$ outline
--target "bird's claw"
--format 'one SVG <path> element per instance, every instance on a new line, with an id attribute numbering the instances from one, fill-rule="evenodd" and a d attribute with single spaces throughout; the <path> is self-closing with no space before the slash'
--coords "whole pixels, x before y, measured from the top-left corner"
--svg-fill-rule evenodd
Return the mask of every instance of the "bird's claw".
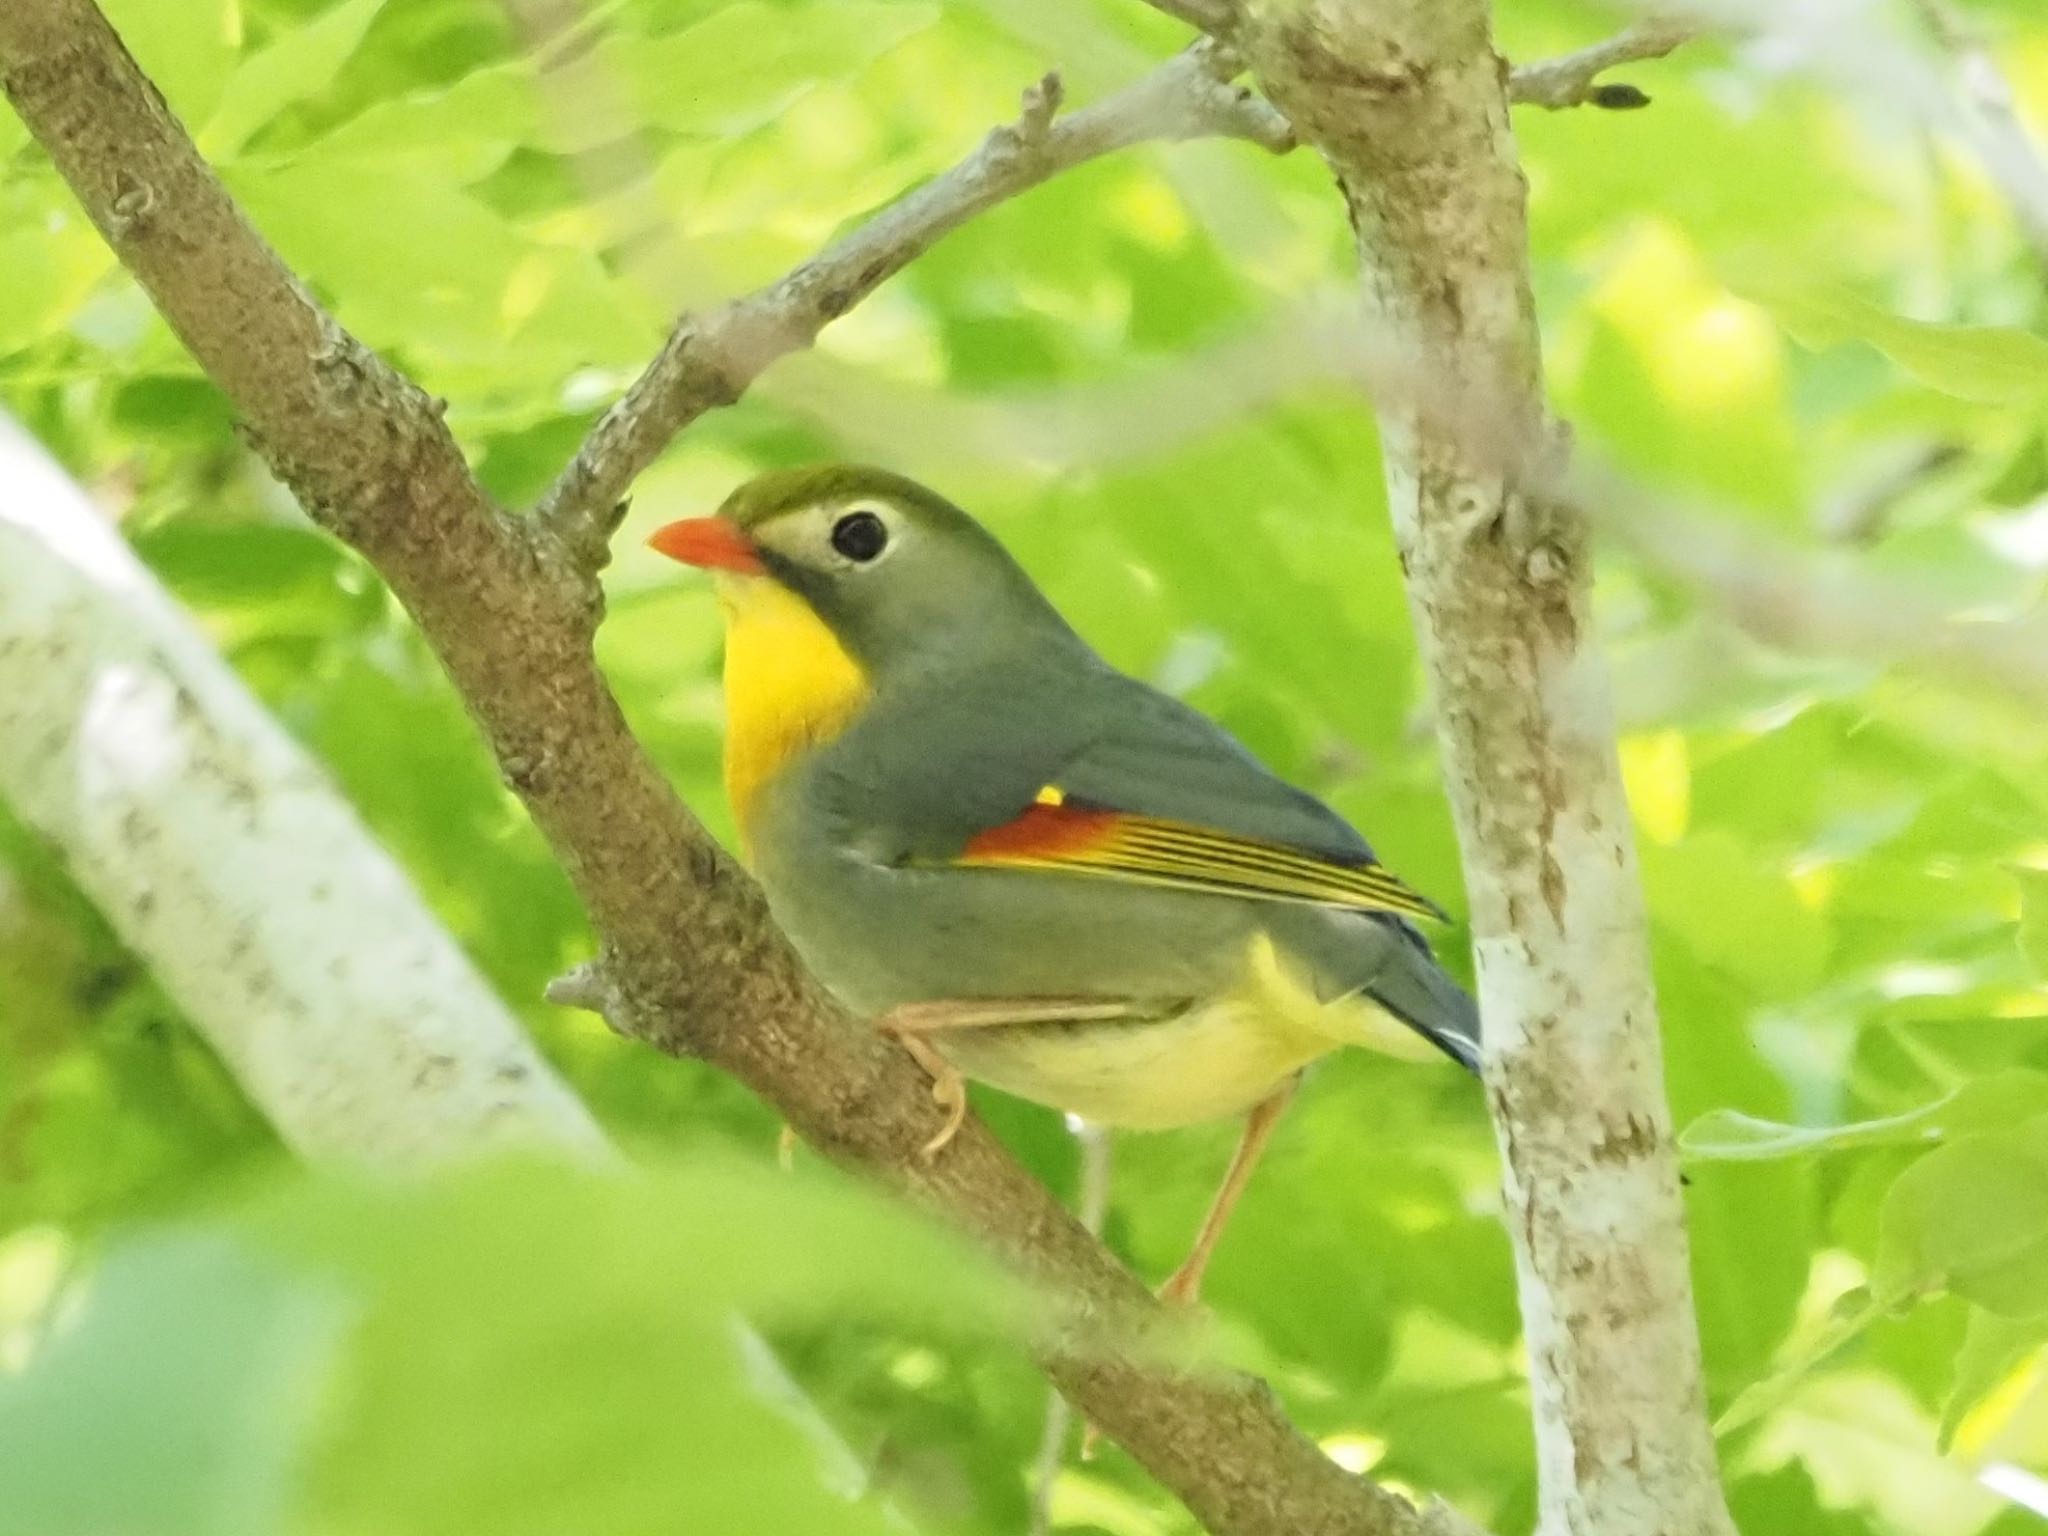
<path id="1" fill-rule="evenodd" d="M 939 1129 L 918 1148 L 920 1162 L 931 1163 L 957 1135 L 966 1118 L 968 1099 L 964 1077 L 957 1068 L 927 1042 L 915 1026 L 915 1017 L 905 1017 L 915 1005 L 911 1005 L 885 1018 L 879 1025 L 880 1033 L 899 1044 L 932 1079 L 931 1099 L 943 1114 Z"/>
<path id="2" fill-rule="evenodd" d="M 944 1116 L 939 1130 L 919 1148 L 919 1158 L 929 1164 L 957 1135 L 966 1117 L 968 1102 L 964 1079 L 958 1071 L 948 1064 L 934 1074 L 931 1093 L 934 1104 L 940 1108 Z"/>

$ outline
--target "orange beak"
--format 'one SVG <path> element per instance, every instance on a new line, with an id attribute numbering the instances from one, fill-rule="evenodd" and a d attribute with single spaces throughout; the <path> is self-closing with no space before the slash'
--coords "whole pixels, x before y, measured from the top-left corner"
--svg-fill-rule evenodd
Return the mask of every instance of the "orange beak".
<path id="1" fill-rule="evenodd" d="M 702 568 L 751 575 L 765 574 L 766 569 L 756 545 L 739 526 L 723 518 L 707 517 L 676 521 L 659 528 L 648 541 L 650 547 L 676 561 Z"/>

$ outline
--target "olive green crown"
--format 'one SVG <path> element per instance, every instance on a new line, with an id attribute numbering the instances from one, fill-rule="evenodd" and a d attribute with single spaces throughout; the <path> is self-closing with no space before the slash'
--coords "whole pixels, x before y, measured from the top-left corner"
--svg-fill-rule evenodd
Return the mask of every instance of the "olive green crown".
<path id="1" fill-rule="evenodd" d="M 924 521 L 954 525 L 968 520 L 966 514 L 936 493 L 906 477 L 878 467 L 857 464 L 829 463 L 767 472 L 734 489 L 720 509 L 720 515 L 744 528 L 753 528 L 790 512 L 823 503 L 847 504 L 865 497 L 885 501 Z"/>

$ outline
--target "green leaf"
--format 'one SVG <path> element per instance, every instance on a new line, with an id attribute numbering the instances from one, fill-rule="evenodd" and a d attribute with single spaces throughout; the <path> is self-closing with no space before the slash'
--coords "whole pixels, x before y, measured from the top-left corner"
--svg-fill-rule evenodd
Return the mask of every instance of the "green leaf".
<path id="1" fill-rule="evenodd" d="M 298 269 L 338 294 L 341 318 L 377 345 L 404 345 L 437 355 L 437 381 L 449 389 L 548 388 L 576 368 L 643 359 L 659 334 L 629 287 L 611 282 L 592 254 L 541 244 L 423 163 L 305 155 L 285 164 L 231 166 L 226 178 L 265 232 Z M 431 231 L 431 238 L 414 238 L 410 231 Z"/>
<path id="2" fill-rule="evenodd" d="M 1761 1161 L 1909 1142 L 1935 1142 L 1941 1133 L 1930 1124 L 1937 1104 L 1900 1115 L 1836 1126 L 1806 1127 L 1767 1120 L 1729 1109 L 1713 1110 L 1699 1117 L 1683 1130 L 1678 1141 L 1684 1157 L 1706 1161 Z"/>
<path id="3" fill-rule="evenodd" d="M 1943 1288 L 2003 1317 L 2029 1317 L 2048 1312 L 2048 1115 L 2040 1115 L 2010 1130 L 1968 1135 L 1911 1164 L 1894 1182 L 1883 1204 L 1872 1288 L 1889 1303 Z"/>
<path id="4" fill-rule="evenodd" d="M 643 1174 L 502 1162 L 399 1187 L 299 1177 L 264 1194 L 240 1215 L 117 1250 L 89 1285 L 85 1315 L 17 1381 L 0 1376 L 0 1483 L 8 1488 L 8 1517 L 40 1536 L 236 1536 L 277 1529 L 404 1536 L 552 1536 L 565 1530 L 651 1536 L 683 1529 L 880 1533 L 899 1529 L 875 1503 L 853 1503 L 860 1471 L 738 1315 L 766 1326 L 885 1324 L 939 1338 L 985 1338 L 1021 1330 L 1028 1312 L 1017 1289 L 961 1238 L 875 1190 L 810 1162 L 791 1173 L 707 1156 Z"/>
<path id="5" fill-rule="evenodd" d="M 105 0 L 102 8 L 134 59 L 163 94 L 172 111 L 186 124 L 204 123 L 212 115 L 234 63 L 240 31 L 239 0 L 180 0 L 173 5 L 160 0 Z"/>
<path id="6" fill-rule="evenodd" d="M 692 26 L 659 38 L 609 44 L 604 54 L 635 84 L 638 104 L 649 120 L 676 131 L 707 135 L 737 135 L 774 121 L 823 80 L 845 78 L 936 21 L 939 9 L 931 5 L 847 0 L 805 10 L 799 19 L 785 6 L 738 0 Z"/>
<path id="7" fill-rule="evenodd" d="M 0 100 L 0 171 L 5 171 L 8 162 L 30 139 L 26 126 L 4 100 Z"/>
<path id="8" fill-rule="evenodd" d="M 0 353 L 12 352 L 68 324 L 114 266 L 113 258 L 88 222 L 68 209 L 40 227 L 0 235 L 0 325 Z"/>
<path id="9" fill-rule="evenodd" d="M 1937 1448 L 1947 1454 L 1964 1419 L 1979 1404 L 2004 1384 L 2018 1368 L 2048 1341 L 2048 1312 L 2032 1318 L 2013 1318 L 1973 1306 L 1962 1346 L 1956 1355 L 1952 1383 L 1942 1411 Z"/>
<path id="10" fill-rule="evenodd" d="M 1827 1154 L 1876 1146 L 1933 1145 L 1962 1132 L 2008 1125 L 2048 1109 L 2048 1073 L 2018 1069 L 1973 1080 L 1935 1101 L 1903 1114 L 1834 1126 L 1801 1126 L 1767 1120 L 1729 1109 L 1713 1110 L 1697 1118 L 1680 1135 L 1680 1149 L 1687 1158 L 1703 1161 L 1756 1161 Z"/>
<path id="11" fill-rule="evenodd" d="M 1799 1463 L 1789 1463 L 1760 1475 L 1751 1475 L 1734 1480 L 1729 1489 L 1729 1505 L 1738 1530 L 1757 1536 L 1871 1536 L 1869 1524 L 1849 1512 L 1822 1504 L 1809 1472 Z"/>
<path id="12" fill-rule="evenodd" d="M 449 162 L 452 174 L 465 181 L 482 175 L 518 144 L 544 144 L 565 153 L 577 147 L 573 142 L 560 142 L 548 132 L 529 65 L 523 61 L 473 71 L 442 91 L 417 93 L 376 103 L 351 118 L 302 152 L 324 159 L 399 157 Z"/>
<path id="13" fill-rule="evenodd" d="M 1682 938 L 1701 962 L 1740 980 L 1764 998 L 1801 997 L 1810 991 L 1824 964 L 1828 936 L 1818 917 L 1800 899 L 1783 871 L 1763 851 L 1745 846 L 1730 832 L 1718 829 L 1694 834 L 1678 845 L 1645 847 L 1643 858 L 1645 881 L 1654 921 Z"/>
<path id="14" fill-rule="evenodd" d="M 1824 1325 L 1765 1376 L 1742 1389 L 1712 1424 L 1715 1436 L 1725 1437 L 1779 1408 L 1822 1367 L 1884 1317 L 1890 1303 L 1860 1287 L 1837 1298 Z"/>
<path id="15" fill-rule="evenodd" d="M 335 1190 L 284 1204 L 259 1223 L 282 1253 L 353 1280 L 366 1311 L 352 1351 L 348 1396 L 325 1436 L 312 1474 L 313 1502 L 333 1529 L 403 1536 L 458 1536 L 484 1529 L 520 1536 L 587 1530 L 630 1536 L 685 1529 L 885 1531 L 880 1510 L 849 1505 L 817 1475 L 815 1452 L 786 1414 L 786 1400 L 762 1401 L 757 1366 L 740 1348 L 731 1318 L 739 1310 L 761 1326 L 862 1317 L 976 1335 L 1018 1323 L 1015 1294 L 965 1242 L 868 1188 L 810 1163 L 791 1174 L 714 1157 L 636 1177 L 519 1164 L 476 1170 L 422 1191 Z"/>
<path id="16" fill-rule="evenodd" d="M 2048 981 L 2048 870 L 2021 868 L 2014 871 L 2021 893 L 2021 915 L 2019 929 L 2020 948 L 2038 977 Z"/>
<path id="17" fill-rule="evenodd" d="M 307 1384 L 334 1354 L 347 1318 L 343 1297 L 332 1288 L 309 1284 L 280 1262 L 218 1233 L 188 1232 L 154 1236 L 120 1246 L 103 1261 L 85 1289 L 81 1313 L 17 1377 L 0 1373 L 0 1486 L 6 1489 L 6 1526 L 41 1536 L 234 1536 L 278 1528 L 291 1491 L 290 1464 L 294 1444 L 312 1418 Z"/>
<path id="18" fill-rule="evenodd" d="M 1745 295 L 1766 306 L 1801 343 L 1818 350 L 1857 341 L 1871 346 L 1924 385 L 1965 400 L 1991 404 L 2032 403 L 2048 397 L 2048 339 L 2015 327 L 1948 325 L 1917 321 L 1894 315 L 1840 287 L 1798 287 L 1753 283 L 1740 286 Z"/>
<path id="19" fill-rule="evenodd" d="M 405 1291 L 415 1285 L 434 1289 L 501 1272 L 504 1264 L 528 1265 L 527 1299 L 503 1299 L 508 1313 L 543 1304 L 551 1282 L 592 1288 L 635 1307 L 671 1303 L 712 1313 L 741 1305 L 758 1318 L 800 1320 L 851 1308 L 897 1319 L 952 1318 L 973 1333 L 1013 1326 L 1021 1317 L 1017 1292 L 988 1259 L 955 1234 L 864 1185 L 812 1163 L 789 1172 L 727 1156 L 701 1155 L 691 1161 L 623 1177 L 552 1165 L 494 1164 L 415 1190 L 328 1183 L 255 1209 L 250 1229 L 294 1256 Z M 366 1245 L 359 1239 L 365 1223 L 376 1225 L 389 1241 Z M 746 1242 L 721 1240 L 744 1230 Z"/>
<path id="20" fill-rule="evenodd" d="M 284 31 L 275 41 L 247 58 L 224 83 L 217 110 L 198 136 L 199 147 L 212 159 L 235 156 L 258 131 L 284 110 L 326 89 L 360 44 L 386 0 L 343 0 L 311 22 Z"/>

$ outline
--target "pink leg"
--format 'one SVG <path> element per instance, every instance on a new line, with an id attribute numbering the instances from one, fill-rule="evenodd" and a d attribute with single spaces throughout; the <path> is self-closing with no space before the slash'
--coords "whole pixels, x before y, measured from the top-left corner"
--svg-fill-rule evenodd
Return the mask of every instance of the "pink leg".
<path id="1" fill-rule="evenodd" d="M 1198 1300 L 1202 1277 L 1231 1212 L 1280 1119 L 1301 1081 L 1298 1073 L 1252 1109 L 1222 1184 L 1206 1215 L 1189 1256 L 1158 1290 L 1159 1299 L 1170 1305 L 1194 1305 Z M 1082 1461 L 1093 1460 L 1101 1434 L 1092 1422 L 1084 1426 L 1080 1452 Z"/>
<path id="2" fill-rule="evenodd" d="M 1252 1109 L 1223 1181 L 1203 1221 L 1189 1256 L 1158 1290 L 1162 1300 L 1176 1304 L 1192 1304 L 1198 1300 L 1203 1275 L 1233 1209 L 1300 1082 L 1298 1073 Z"/>

